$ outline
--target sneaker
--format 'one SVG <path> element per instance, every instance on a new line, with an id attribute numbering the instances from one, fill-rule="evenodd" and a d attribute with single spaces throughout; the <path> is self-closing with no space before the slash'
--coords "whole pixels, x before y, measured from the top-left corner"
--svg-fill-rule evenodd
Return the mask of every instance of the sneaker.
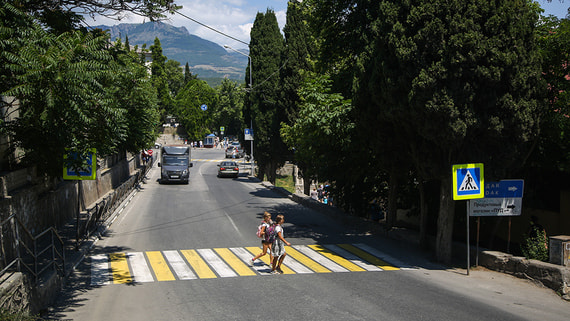
<path id="1" fill-rule="evenodd" d="M 281 274 L 285 273 L 280 269 L 282 268 L 277 268 L 276 271 Z"/>
<path id="2" fill-rule="evenodd" d="M 279 274 L 279 272 L 275 270 L 273 270 L 269 273 L 274 275 Z"/>
<path id="3" fill-rule="evenodd" d="M 253 257 L 249 262 L 250 266 L 254 266 L 255 261 L 254 261 Z"/>

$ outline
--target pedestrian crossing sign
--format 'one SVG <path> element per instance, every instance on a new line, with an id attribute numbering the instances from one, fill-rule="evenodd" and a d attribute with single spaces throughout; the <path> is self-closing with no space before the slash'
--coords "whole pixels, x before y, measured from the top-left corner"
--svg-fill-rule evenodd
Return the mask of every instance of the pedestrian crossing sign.
<path id="1" fill-rule="evenodd" d="M 484 198 L 484 171 L 482 163 L 477 163 L 475 164 L 458 164 L 452 166 L 453 196 L 453 200 L 460 200 Z"/>

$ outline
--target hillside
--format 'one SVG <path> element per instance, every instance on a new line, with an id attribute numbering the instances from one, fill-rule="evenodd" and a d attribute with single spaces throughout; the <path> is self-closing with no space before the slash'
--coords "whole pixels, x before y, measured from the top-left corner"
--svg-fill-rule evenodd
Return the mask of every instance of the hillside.
<path id="1" fill-rule="evenodd" d="M 109 26 L 101 25 L 92 27 L 108 31 L 112 40 L 120 38 L 124 42 L 127 35 L 131 46 L 137 45 L 141 48 L 145 43 L 147 48 L 154 44 L 154 40 L 157 36 L 161 43 L 163 53 L 168 59 L 177 61 L 183 66 L 188 63 L 192 73 L 197 74 L 200 79 L 206 80 L 211 79 L 215 82 L 220 79 L 226 77 L 235 81 L 244 82 L 245 72 L 248 62 L 247 57 L 233 52 L 228 52 L 221 46 L 215 43 L 190 34 L 185 27 L 175 27 L 166 23 L 156 22 L 149 22 L 141 24 L 121 24 L 113 26 Z"/>

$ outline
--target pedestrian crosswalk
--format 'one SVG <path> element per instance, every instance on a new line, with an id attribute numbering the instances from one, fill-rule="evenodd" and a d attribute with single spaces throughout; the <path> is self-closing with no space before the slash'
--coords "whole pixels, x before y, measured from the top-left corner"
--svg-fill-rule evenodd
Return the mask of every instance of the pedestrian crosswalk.
<path id="1" fill-rule="evenodd" d="M 250 259 L 261 252 L 261 247 L 234 247 L 228 248 L 174 250 L 135 252 L 122 252 L 106 254 L 99 254 L 91 256 L 91 285 L 146 283 L 151 282 L 220 278 L 244 276 L 261 276 L 270 275 L 269 255 L 264 256 L 252 265 Z M 318 273 L 394 271 L 415 268 L 368 245 L 359 243 L 357 244 L 295 245 L 286 248 L 287 256 L 282 265 L 283 274 L 305 274 Z"/>

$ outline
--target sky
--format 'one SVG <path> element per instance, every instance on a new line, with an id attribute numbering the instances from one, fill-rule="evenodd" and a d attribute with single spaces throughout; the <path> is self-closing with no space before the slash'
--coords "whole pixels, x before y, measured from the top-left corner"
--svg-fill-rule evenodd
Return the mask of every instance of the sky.
<path id="1" fill-rule="evenodd" d="M 249 44 L 250 31 L 258 11 L 264 13 L 270 8 L 275 12 L 280 29 L 284 27 L 288 0 L 177 0 L 176 3 L 183 6 L 181 13 L 199 22 Z M 247 49 L 247 45 L 224 36 L 179 15 L 169 16 L 169 23 L 177 27 L 185 26 L 189 33 L 214 42 L 222 46 L 226 45 L 238 50 Z M 545 11 L 544 15 L 551 14 L 564 19 L 570 6 L 570 0 L 553 0 L 549 2 L 545 0 L 536 0 Z M 89 25 L 115 25 L 121 23 L 141 23 L 149 20 L 142 17 L 131 15 L 119 21 L 99 17 L 94 20 L 90 18 L 85 19 Z"/>

